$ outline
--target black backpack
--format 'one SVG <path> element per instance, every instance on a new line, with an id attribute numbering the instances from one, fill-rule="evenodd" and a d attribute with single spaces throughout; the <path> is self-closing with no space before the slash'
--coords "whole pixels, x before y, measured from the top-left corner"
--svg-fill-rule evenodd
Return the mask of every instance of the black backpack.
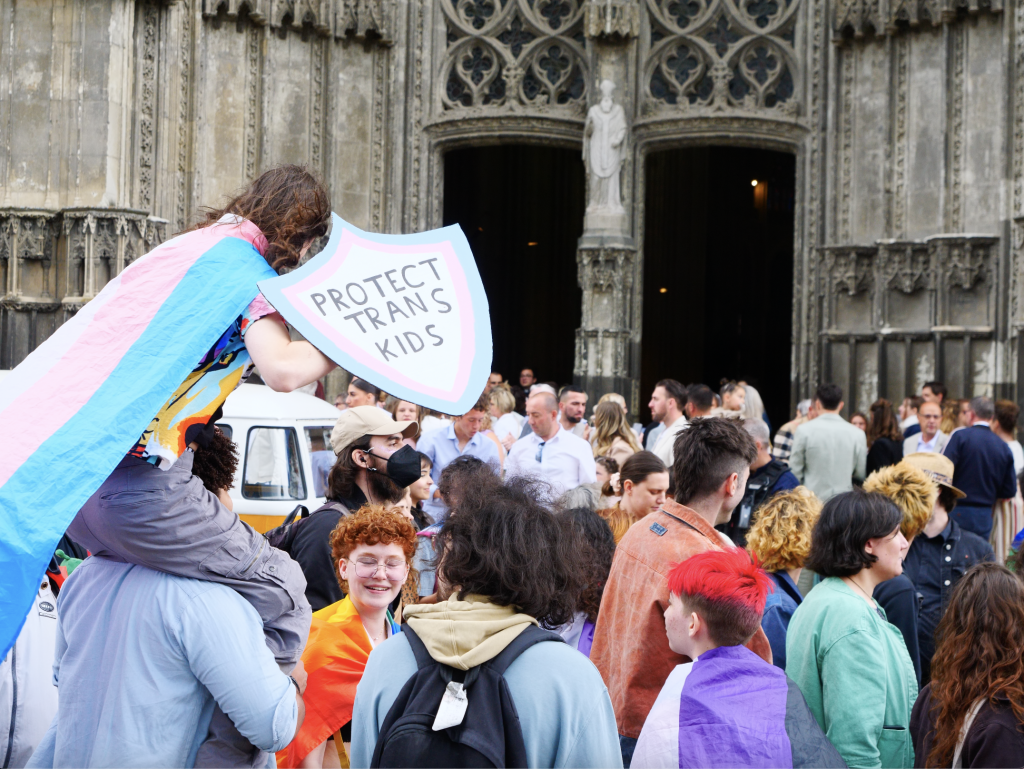
<path id="1" fill-rule="evenodd" d="M 402 629 L 416 657 L 418 671 L 404 685 L 382 724 L 371 762 L 371 767 L 420 767 L 424 769 L 447 767 L 527 767 L 527 755 L 518 715 L 503 673 L 522 652 L 538 643 L 562 640 L 560 636 L 531 624 L 496 657 L 465 672 L 440 663 L 432 658 L 423 643 L 406 623 Z M 436 732 L 431 729 L 448 683 L 454 680 L 463 683 L 469 703 L 462 723 Z"/>
<path id="2" fill-rule="evenodd" d="M 330 509 L 339 512 L 343 517 L 350 514 L 349 509 L 340 502 L 329 501 L 311 513 L 304 505 L 299 505 L 287 516 L 282 524 L 264 533 L 265 537 L 271 546 L 290 555 L 295 538 L 300 526 L 313 515 L 322 511 Z"/>

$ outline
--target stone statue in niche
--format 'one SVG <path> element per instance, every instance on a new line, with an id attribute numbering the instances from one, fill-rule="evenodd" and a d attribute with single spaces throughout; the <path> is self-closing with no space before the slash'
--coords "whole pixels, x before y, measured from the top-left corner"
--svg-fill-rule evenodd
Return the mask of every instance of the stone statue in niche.
<path id="1" fill-rule="evenodd" d="M 626 118 L 622 106 L 614 103 L 612 96 L 615 86 L 613 82 L 607 79 L 599 83 L 602 100 L 588 111 L 584 129 L 583 157 L 589 180 L 587 215 L 587 229 L 619 229 L 623 223 L 625 211 L 622 205 L 620 187 L 620 173 L 624 157 L 624 146 L 627 130 Z"/>

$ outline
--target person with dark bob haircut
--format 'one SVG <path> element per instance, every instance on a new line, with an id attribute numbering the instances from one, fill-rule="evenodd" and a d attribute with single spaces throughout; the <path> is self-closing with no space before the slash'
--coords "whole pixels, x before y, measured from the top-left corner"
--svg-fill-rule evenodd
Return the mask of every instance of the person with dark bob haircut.
<path id="1" fill-rule="evenodd" d="M 855 489 L 827 500 L 812 533 L 812 543 L 806 565 L 824 578 L 806 597 L 792 616 L 787 636 L 787 675 L 799 686 L 817 722 L 850 767 L 912 767 L 915 757 L 909 735 L 910 713 L 918 691 L 914 667 L 900 630 L 886 620 L 885 612 L 871 596 L 877 585 L 902 573 L 902 562 L 909 545 L 900 528 L 904 517 L 900 509 L 884 495 Z"/>
<path id="2" fill-rule="evenodd" d="M 382 724 L 407 682 L 419 669 L 413 650 L 414 637 L 434 661 L 468 672 L 494 659 L 532 625 L 556 626 L 572 620 L 579 608 L 590 575 L 586 560 L 590 551 L 570 517 L 551 513 L 538 502 L 537 488 L 525 479 L 516 479 L 493 488 L 465 487 L 436 539 L 438 554 L 439 603 L 406 607 L 404 632 L 378 647 L 371 656 L 357 695 L 353 717 L 352 766 L 370 766 Z M 503 675 L 520 721 L 522 736 L 531 767 L 621 767 L 614 712 L 601 676 L 587 659 L 552 633 L 549 640 L 534 643 L 514 658 Z M 427 767 L 430 757 L 425 755 L 410 765 Z"/>

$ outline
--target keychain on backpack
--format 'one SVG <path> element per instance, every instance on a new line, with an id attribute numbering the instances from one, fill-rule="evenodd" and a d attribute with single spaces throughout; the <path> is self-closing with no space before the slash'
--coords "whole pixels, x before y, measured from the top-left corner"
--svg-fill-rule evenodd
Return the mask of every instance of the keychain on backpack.
<path id="1" fill-rule="evenodd" d="M 464 720 L 468 705 L 468 698 L 462 682 L 450 681 L 447 685 L 438 710 L 432 729 L 438 731 L 461 724 Z"/>

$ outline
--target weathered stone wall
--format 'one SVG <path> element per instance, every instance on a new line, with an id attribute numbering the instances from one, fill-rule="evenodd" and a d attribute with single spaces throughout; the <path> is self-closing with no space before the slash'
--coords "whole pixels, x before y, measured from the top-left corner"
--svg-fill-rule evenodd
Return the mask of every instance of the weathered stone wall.
<path id="1" fill-rule="evenodd" d="M 850 408 L 865 408 L 878 394 L 897 398 L 933 376 L 947 380 L 955 394 L 1014 394 L 1024 321 L 1019 274 L 1024 243 L 1024 2 L 937 0 L 694 0 L 198 0 L 0 0 L 0 368 L 14 365 L 129 261 L 272 164 L 307 163 L 325 175 L 338 212 L 362 228 L 412 232 L 441 224 L 444 152 L 480 143 L 537 143 L 582 149 L 584 117 L 600 97 L 595 84 L 610 79 L 629 126 L 620 181 L 625 215 L 616 220 L 590 217 L 576 257 L 584 304 L 575 353 L 575 377 L 597 395 L 610 389 L 628 393 L 636 410 L 642 335 L 644 170 L 647 154 L 674 147 L 708 143 L 756 146 L 795 153 L 797 170 L 792 375 L 794 400 L 830 378 L 847 388 Z"/>
<path id="2" fill-rule="evenodd" d="M 1010 49 L 1015 18 L 995 3 L 984 7 L 929 2 L 876 4 L 850 2 L 836 4 L 830 55 L 829 115 L 825 138 L 833 148 L 827 169 L 826 234 L 817 256 L 820 302 L 821 378 L 834 380 L 846 387 L 848 409 L 865 410 L 877 396 L 897 401 L 932 378 L 941 379 L 957 397 L 1014 395 L 1016 333 L 1008 308 L 1010 283 L 1009 222 L 1011 218 L 1011 134 L 1021 115 L 1014 113 Z"/>

